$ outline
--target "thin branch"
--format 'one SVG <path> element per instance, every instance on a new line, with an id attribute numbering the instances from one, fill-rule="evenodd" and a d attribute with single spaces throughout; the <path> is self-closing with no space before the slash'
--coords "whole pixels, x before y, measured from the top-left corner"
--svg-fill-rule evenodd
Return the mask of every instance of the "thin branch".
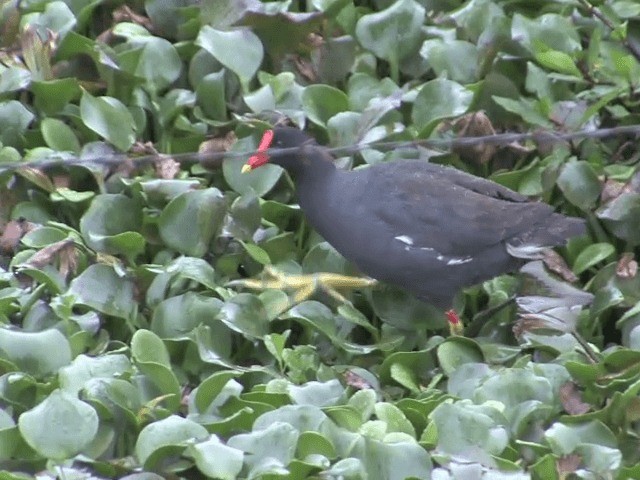
<path id="1" fill-rule="evenodd" d="M 528 133 L 505 133 L 481 136 L 400 141 L 389 141 L 366 143 L 359 143 L 347 146 L 329 148 L 321 147 L 327 152 L 337 156 L 351 155 L 365 149 L 376 149 L 382 151 L 406 148 L 416 148 L 420 147 L 438 149 L 467 148 L 488 145 L 508 146 L 520 142 L 532 141 L 542 144 L 551 144 L 589 138 L 605 138 L 626 135 L 640 136 L 640 124 L 608 128 L 583 130 L 567 133 L 561 133 L 550 131 L 539 131 Z M 95 157 L 73 157 L 66 153 L 29 162 L 16 162 L 0 164 L 0 173 L 26 168 L 32 168 L 43 170 L 59 166 L 89 165 L 116 166 L 128 161 L 138 168 L 168 158 L 182 164 L 200 163 L 207 167 L 219 167 L 225 158 L 248 158 L 257 153 L 256 151 L 226 152 L 219 151 L 206 153 L 158 154 L 139 156 L 127 154 L 118 154 Z M 310 148 L 307 146 L 278 149 L 270 149 L 264 152 L 273 157 L 299 152 L 303 148 Z"/>

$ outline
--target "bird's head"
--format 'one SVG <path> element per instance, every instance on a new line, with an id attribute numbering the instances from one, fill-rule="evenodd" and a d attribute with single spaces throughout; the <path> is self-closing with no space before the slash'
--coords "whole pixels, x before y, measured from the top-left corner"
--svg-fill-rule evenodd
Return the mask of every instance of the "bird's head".
<path id="1" fill-rule="evenodd" d="M 294 127 L 277 127 L 271 130 L 266 130 L 263 135 L 259 144 L 258 153 L 250 157 L 246 164 L 242 167 L 242 172 L 245 173 L 269 163 L 278 165 L 288 170 L 294 169 L 301 161 L 303 157 L 299 147 L 306 145 L 315 145 L 315 140 L 304 132 Z M 276 151 L 270 152 L 266 152 L 270 149 L 294 149 L 294 150 L 280 152 Z"/>

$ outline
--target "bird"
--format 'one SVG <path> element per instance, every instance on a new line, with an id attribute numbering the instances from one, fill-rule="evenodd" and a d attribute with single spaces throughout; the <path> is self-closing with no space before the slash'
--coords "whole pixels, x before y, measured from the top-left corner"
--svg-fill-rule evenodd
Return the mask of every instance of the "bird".
<path id="1" fill-rule="evenodd" d="M 497 183 L 453 168 L 416 159 L 382 162 L 355 170 L 338 169 L 326 148 L 305 132 L 295 127 L 278 126 L 264 132 L 258 151 L 243 165 L 243 172 L 249 172 L 268 163 L 283 167 L 293 180 L 299 205 L 311 226 L 347 260 L 354 264 L 360 272 L 378 281 L 404 288 L 418 298 L 446 311 L 450 322 L 460 321 L 452 306 L 454 297 L 462 289 L 518 269 L 528 261 L 537 258 L 547 249 L 565 244 L 569 238 L 586 234 L 585 219 L 556 214 L 549 204 L 534 201 Z M 343 276 L 336 276 L 336 286 L 348 286 Z M 298 276 L 293 284 L 304 283 Z"/>

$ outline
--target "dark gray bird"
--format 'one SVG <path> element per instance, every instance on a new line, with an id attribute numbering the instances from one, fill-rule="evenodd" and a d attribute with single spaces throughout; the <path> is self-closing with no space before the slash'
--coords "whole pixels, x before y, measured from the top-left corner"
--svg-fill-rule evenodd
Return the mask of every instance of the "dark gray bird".
<path id="1" fill-rule="evenodd" d="M 334 248 L 366 274 L 378 280 L 403 287 L 421 299 L 444 309 L 450 308 L 455 295 L 460 289 L 517 269 L 528 259 L 535 258 L 546 248 L 564 244 L 569 237 L 585 234 L 585 221 L 553 212 L 552 206 L 531 200 L 494 182 L 451 168 L 416 160 L 380 163 L 354 171 L 346 171 L 336 168 L 330 155 L 308 135 L 296 128 L 278 127 L 266 132 L 260 149 L 302 147 L 295 152 L 269 155 L 264 152 L 250 158 L 243 170 L 248 171 L 268 163 L 279 165 L 288 171 L 295 183 L 298 201 L 309 222 Z"/>

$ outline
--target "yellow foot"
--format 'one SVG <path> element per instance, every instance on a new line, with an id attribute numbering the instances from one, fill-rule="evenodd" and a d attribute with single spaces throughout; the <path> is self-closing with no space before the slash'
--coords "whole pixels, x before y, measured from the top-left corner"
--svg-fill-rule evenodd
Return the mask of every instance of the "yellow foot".
<path id="1" fill-rule="evenodd" d="M 376 280 L 369 278 L 355 277 L 331 273 L 321 273 L 297 275 L 285 273 L 277 270 L 270 266 L 265 266 L 263 279 L 254 279 L 236 280 L 229 282 L 227 286 L 239 286 L 255 290 L 270 289 L 290 290 L 294 292 L 293 297 L 294 303 L 299 303 L 309 298 L 317 290 L 323 291 L 338 301 L 344 303 L 351 303 L 335 289 L 342 288 L 353 289 L 370 287 L 376 284 Z"/>

